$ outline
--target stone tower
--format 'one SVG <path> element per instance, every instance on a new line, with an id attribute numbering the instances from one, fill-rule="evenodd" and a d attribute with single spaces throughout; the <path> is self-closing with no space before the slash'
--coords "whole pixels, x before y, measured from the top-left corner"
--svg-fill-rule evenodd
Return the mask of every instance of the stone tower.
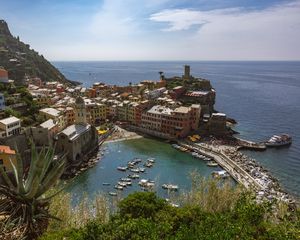
<path id="1" fill-rule="evenodd" d="M 83 98 L 79 96 L 76 98 L 75 105 L 75 124 L 82 123 L 87 123 L 87 115 L 85 103 Z"/>
<path id="2" fill-rule="evenodd" d="M 183 78 L 186 80 L 190 79 L 191 75 L 190 77 L 190 66 L 189 65 L 185 65 L 184 68 L 184 73 Z"/>

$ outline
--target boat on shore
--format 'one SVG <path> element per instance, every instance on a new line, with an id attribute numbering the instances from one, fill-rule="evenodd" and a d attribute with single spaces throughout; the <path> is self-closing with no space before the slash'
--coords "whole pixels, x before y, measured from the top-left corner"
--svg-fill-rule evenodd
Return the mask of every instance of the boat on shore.
<path id="1" fill-rule="evenodd" d="M 291 144 L 292 142 L 292 137 L 287 134 L 284 134 L 280 135 L 273 135 L 269 140 L 265 142 L 265 145 L 268 147 L 278 147 L 287 146 Z"/>
<path id="2" fill-rule="evenodd" d="M 210 167 L 217 167 L 218 165 L 218 163 L 214 161 L 209 161 L 209 163 L 208 161 L 206 165 Z"/>
<path id="3" fill-rule="evenodd" d="M 222 179 L 227 178 L 230 176 L 228 172 L 224 170 L 220 170 L 222 171 L 216 171 L 212 172 L 212 176 L 215 178 L 224 178 Z"/>

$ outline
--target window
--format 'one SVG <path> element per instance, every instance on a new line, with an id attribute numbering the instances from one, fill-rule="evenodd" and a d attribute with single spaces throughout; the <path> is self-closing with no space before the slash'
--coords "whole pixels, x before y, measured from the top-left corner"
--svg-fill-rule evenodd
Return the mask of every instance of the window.
<path id="1" fill-rule="evenodd" d="M 3 165 L 3 159 L 0 159 L 0 165 Z"/>

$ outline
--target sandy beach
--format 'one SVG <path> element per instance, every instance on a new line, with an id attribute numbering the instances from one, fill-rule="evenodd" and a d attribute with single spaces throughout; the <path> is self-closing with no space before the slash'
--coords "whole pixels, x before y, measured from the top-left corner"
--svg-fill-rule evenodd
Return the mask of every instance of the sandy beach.
<path id="1" fill-rule="evenodd" d="M 128 140 L 134 139 L 143 138 L 143 136 L 138 134 L 137 133 L 126 130 L 118 126 L 115 126 L 115 130 L 113 134 L 105 141 L 106 143 L 113 142 Z"/>

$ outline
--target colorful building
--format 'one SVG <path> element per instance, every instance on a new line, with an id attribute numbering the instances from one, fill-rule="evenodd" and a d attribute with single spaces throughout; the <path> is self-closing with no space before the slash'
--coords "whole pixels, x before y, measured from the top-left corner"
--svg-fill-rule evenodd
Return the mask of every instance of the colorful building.
<path id="1" fill-rule="evenodd" d="M 7 118 L 0 120 L 0 138 L 10 137 L 11 136 L 19 134 L 21 130 L 21 124 L 20 119 L 19 119 L 15 117 L 11 117 Z"/>
<path id="2" fill-rule="evenodd" d="M 5 110 L 5 101 L 4 94 L 2 93 L 0 93 L 0 110 Z"/>
<path id="3" fill-rule="evenodd" d="M 1 68 L 0 69 L 0 82 L 3 83 L 8 83 L 9 82 L 8 79 L 9 81 L 8 77 L 8 73 L 5 69 Z"/>
<path id="4" fill-rule="evenodd" d="M 4 170 L 8 172 L 13 171 L 13 167 L 11 163 L 13 163 L 16 167 L 16 152 L 8 147 L 10 146 L 0 145 L 0 165 L 2 165 L 4 169 Z"/>
<path id="5" fill-rule="evenodd" d="M 183 107 L 183 106 L 173 109 L 163 106 L 159 105 L 155 105 L 147 111 L 142 113 L 142 118 L 140 126 L 148 133 L 159 137 L 168 138 L 182 138 L 187 136 L 192 130 L 197 130 L 199 126 L 201 110 L 200 105 L 193 105 L 190 107 Z"/>
<path id="6" fill-rule="evenodd" d="M 52 119 L 58 124 L 59 130 L 61 130 L 65 128 L 66 126 L 65 116 L 62 113 L 62 112 L 54 108 L 44 108 L 40 110 L 39 111 L 39 115 L 45 120 Z"/>

